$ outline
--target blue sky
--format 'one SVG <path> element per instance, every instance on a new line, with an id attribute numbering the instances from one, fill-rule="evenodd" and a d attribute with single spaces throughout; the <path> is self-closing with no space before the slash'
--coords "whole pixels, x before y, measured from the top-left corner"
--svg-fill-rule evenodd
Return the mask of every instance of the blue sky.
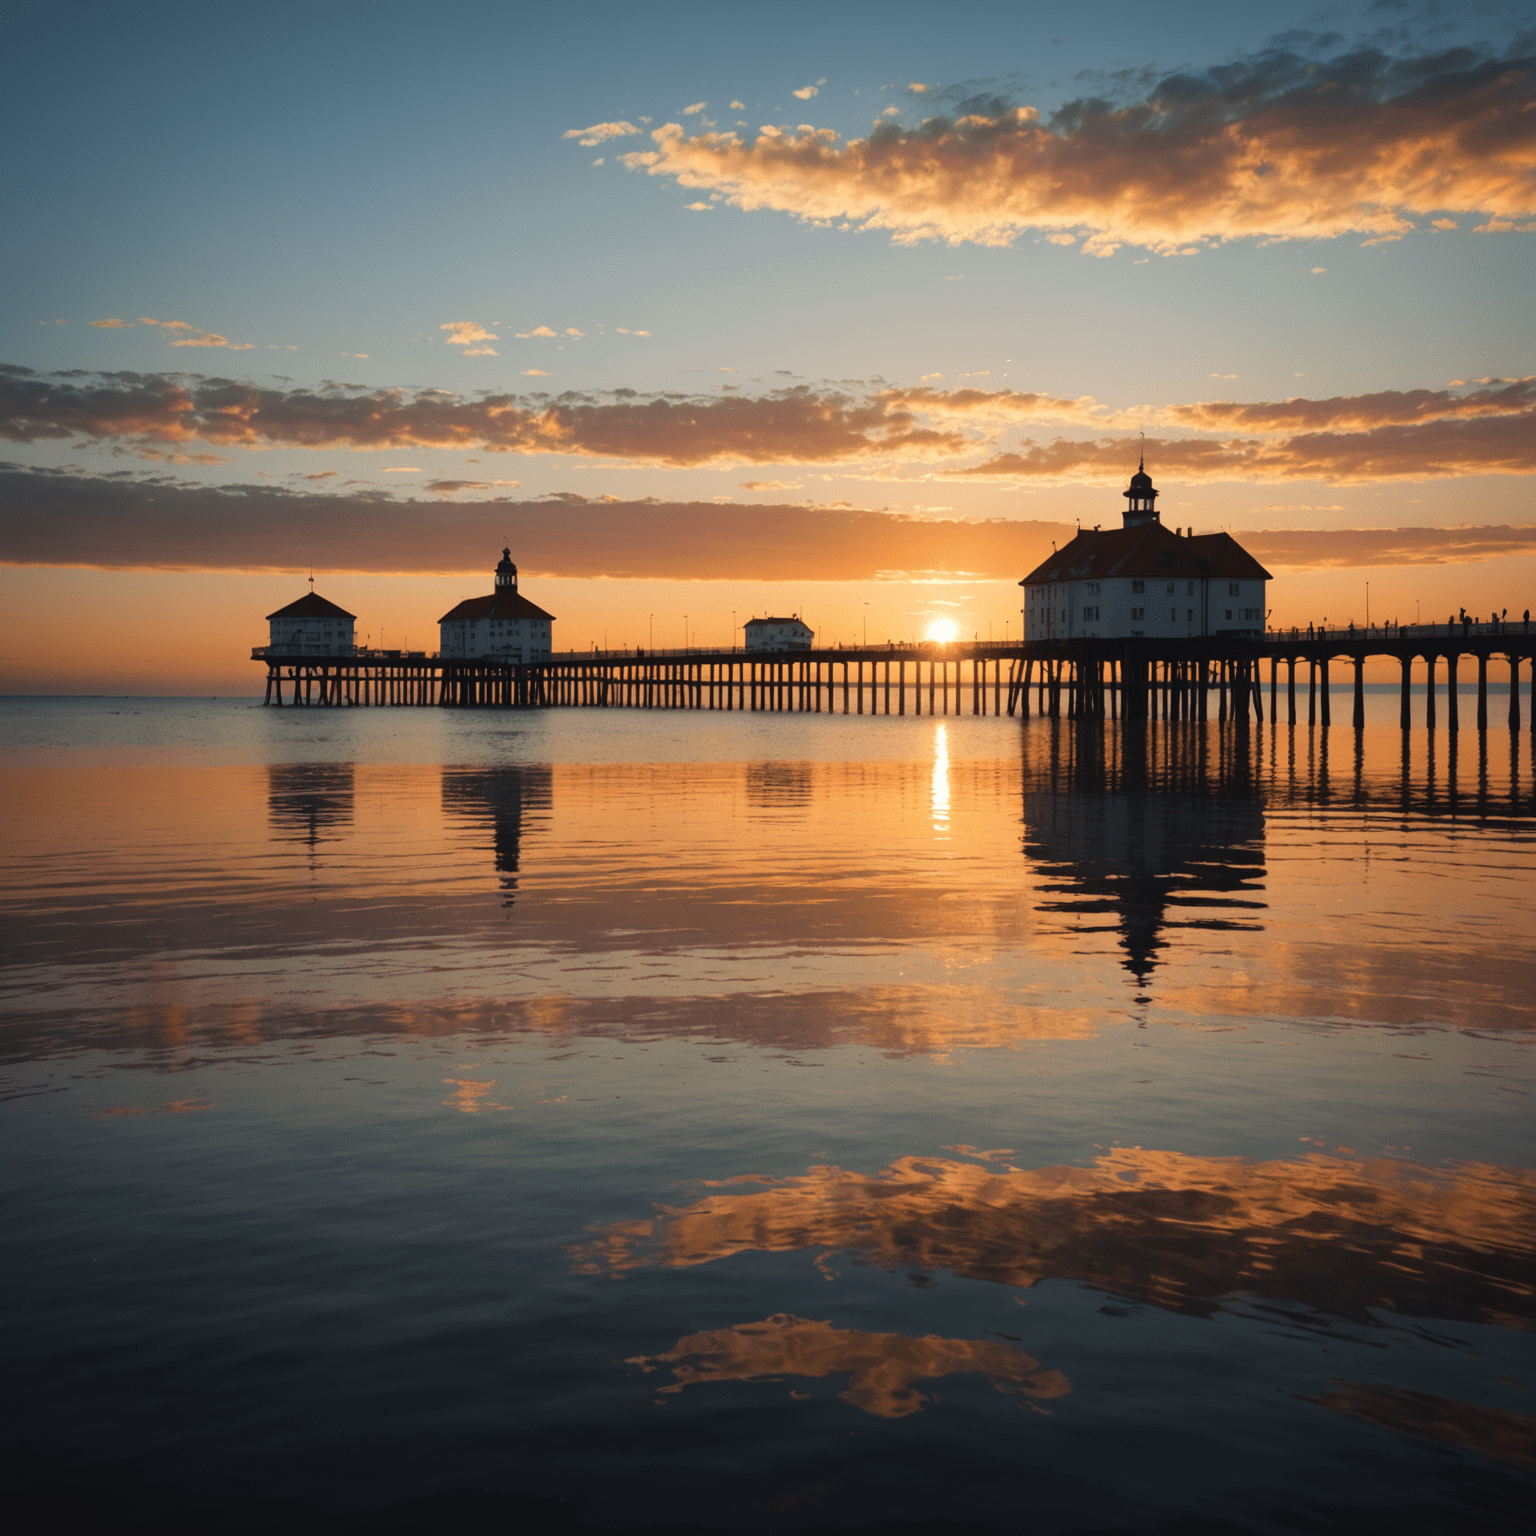
<path id="1" fill-rule="evenodd" d="M 1092 396 L 1099 415 L 1002 419 L 983 431 L 952 412 L 919 425 L 971 432 L 970 451 L 804 456 L 789 438 L 780 460 L 701 450 L 660 458 L 636 438 L 505 452 L 426 439 L 383 448 L 279 432 L 236 446 L 80 422 L 14 431 L 5 457 L 24 468 L 80 477 L 137 475 L 189 489 L 263 484 L 286 494 L 412 497 L 473 509 L 560 493 L 625 500 L 846 503 L 940 519 L 1010 518 L 1040 525 L 1113 515 L 1119 496 L 1105 462 L 1006 474 L 1006 455 L 1060 439 L 1189 437 L 1169 413 L 1198 402 L 1377 397 L 1388 391 L 1463 391 L 1534 372 L 1529 130 L 1489 151 L 1460 123 L 1467 180 L 1488 155 L 1517 168 L 1484 201 L 1438 211 L 1389 186 L 1405 232 L 1378 242 L 1366 225 L 1319 239 L 1291 223 L 1212 237 L 1182 256 L 1122 238 L 1109 256 L 1085 254 L 1093 221 L 1053 244 L 1050 223 L 1019 223 L 1005 244 L 922 239 L 797 217 L 807 199 L 842 196 L 847 176 L 815 171 L 748 211 L 720 172 L 693 186 L 622 164 L 668 122 L 685 135 L 835 129 L 834 160 L 883 117 L 916 136 L 923 120 L 1036 108 L 1044 125 L 1067 104 L 1097 98 L 1104 114 L 1146 103 L 1172 76 L 1214 81 L 1282 55 L 1323 65 L 1369 50 L 1400 68 L 1437 58 L 1432 85 L 1469 65 L 1536 52 L 1532 4 L 1378 4 L 1232 6 L 1228 4 L 628 6 L 31 5 L 2 20 L 6 125 L 3 362 L 51 381 L 61 372 L 214 375 L 275 391 L 446 391 L 465 401 L 489 395 L 760 400 L 789 388 L 861 402 L 886 389 Z M 1528 471 L 1503 456 L 1490 473 L 1464 457 L 1454 469 L 1163 474 L 1169 521 L 1249 529 L 1529 524 Z M 248 569 L 252 558 L 213 539 L 189 563 Z M 607 123 L 627 130 L 585 148 L 569 131 Z M 454 323 L 494 339 L 454 345 Z"/>

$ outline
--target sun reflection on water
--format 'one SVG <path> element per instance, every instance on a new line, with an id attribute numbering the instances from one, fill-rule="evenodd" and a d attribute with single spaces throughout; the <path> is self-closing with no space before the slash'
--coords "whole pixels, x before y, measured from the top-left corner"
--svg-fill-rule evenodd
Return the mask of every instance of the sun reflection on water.
<path id="1" fill-rule="evenodd" d="M 946 727 L 940 723 L 935 730 L 934 759 L 931 786 L 931 805 L 934 831 L 947 837 L 950 830 L 950 801 L 948 748 Z"/>

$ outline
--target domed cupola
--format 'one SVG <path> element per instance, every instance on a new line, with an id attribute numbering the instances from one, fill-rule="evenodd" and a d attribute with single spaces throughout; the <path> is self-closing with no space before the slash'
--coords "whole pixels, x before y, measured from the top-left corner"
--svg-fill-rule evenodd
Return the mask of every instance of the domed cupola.
<path id="1" fill-rule="evenodd" d="M 1144 457 L 1136 472 L 1131 479 L 1129 489 L 1123 494 L 1127 501 L 1127 507 L 1123 514 L 1124 526 L 1131 527 L 1158 520 L 1155 504 L 1158 493 L 1144 468 Z"/>
<path id="2" fill-rule="evenodd" d="M 503 557 L 496 567 L 495 576 L 495 587 L 498 592 L 505 591 L 516 592 L 518 583 L 517 578 L 517 568 L 510 558 L 510 548 L 504 548 Z"/>

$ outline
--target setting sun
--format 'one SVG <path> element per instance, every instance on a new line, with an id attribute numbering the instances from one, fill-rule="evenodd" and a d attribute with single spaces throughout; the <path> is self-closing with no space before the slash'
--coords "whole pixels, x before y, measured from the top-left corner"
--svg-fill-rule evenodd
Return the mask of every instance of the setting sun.
<path id="1" fill-rule="evenodd" d="M 929 624 L 926 633 L 928 639 L 944 643 L 954 640 L 958 632 L 957 626 L 953 620 L 941 618 L 933 621 Z"/>

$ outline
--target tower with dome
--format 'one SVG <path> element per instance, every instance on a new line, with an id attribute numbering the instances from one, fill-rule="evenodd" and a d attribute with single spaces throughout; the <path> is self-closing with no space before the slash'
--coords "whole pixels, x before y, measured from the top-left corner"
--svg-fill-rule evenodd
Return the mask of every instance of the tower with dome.
<path id="1" fill-rule="evenodd" d="M 1159 494 L 1142 460 L 1124 495 L 1121 529 L 1084 529 L 1018 583 L 1025 589 L 1025 641 L 1107 638 L 1184 639 L 1206 637 L 1262 638 L 1265 628 L 1268 571 L 1227 533 L 1194 534 L 1193 529 L 1170 529 L 1162 523 L 1156 505 Z"/>
<path id="2" fill-rule="evenodd" d="M 493 593 L 461 601 L 440 619 L 440 655 L 446 660 L 491 660 L 517 664 L 529 664 L 548 661 L 552 654 L 552 615 L 519 593 L 517 568 L 510 558 L 510 548 L 505 548 L 496 569 Z"/>

